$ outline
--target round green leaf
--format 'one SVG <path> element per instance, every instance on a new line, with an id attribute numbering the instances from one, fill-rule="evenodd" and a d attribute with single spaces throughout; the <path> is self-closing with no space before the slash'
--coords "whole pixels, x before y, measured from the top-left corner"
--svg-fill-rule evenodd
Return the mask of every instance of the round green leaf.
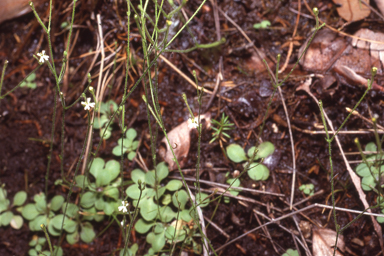
<path id="1" fill-rule="evenodd" d="M 118 145 L 113 148 L 112 153 L 112 154 L 116 156 L 120 156 L 125 153 L 126 149 L 124 146 L 122 150 L 121 145 L 121 143 L 122 139 L 119 139 L 118 141 Z"/>
<path id="2" fill-rule="evenodd" d="M 53 236 L 59 236 L 60 234 L 60 229 L 56 229 L 53 224 L 52 220 L 48 223 L 47 227 L 49 234 Z"/>
<path id="3" fill-rule="evenodd" d="M 168 176 L 169 172 L 169 170 L 165 162 L 163 162 L 159 163 L 156 167 L 156 172 L 159 183 L 165 178 Z"/>
<path id="4" fill-rule="evenodd" d="M 169 194 L 165 194 L 161 201 L 161 202 L 163 205 L 167 205 L 171 203 L 172 201 L 172 196 Z"/>
<path id="5" fill-rule="evenodd" d="M 89 186 L 89 182 L 88 178 L 87 178 L 83 175 L 77 175 L 75 178 L 76 185 L 81 188 L 85 188 Z"/>
<path id="6" fill-rule="evenodd" d="M 180 209 L 184 210 L 185 206 L 189 199 L 187 192 L 184 190 L 179 190 L 173 194 L 172 199 L 173 205 L 177 208 L 179 208 L 179 202 L 180 204 Z"/>
<path id="7" fill-rule="evenodd" d="M 129 128 L 126 133 L 126 138 L 131 141 L 133 141 L 137 135 L 137 133 L 133 128 Z"/>
<path id="8" fill-rule="evenodd" d="M 375 143 L 373 142 L 371 142 L 367 144 L 365 148 L 365 151 L 371 151 L 375 152 L 377 151 L 377 147 Z"/>
<path id="9" fill-rule="evenodd" d="M 30 203 L 23 207 L 21 214 L 25 219 L 30 221 L 36 218 L 39 214 L 39 213 L 36 209 L 35 205 Z"/>
<path id="10" fill-rule="evenodd" d="M 72 245 L 78 242 L 80 237 L 78 232 L 76 230 L 74 233 L 68 234 L 66 235 L 66 239 L 68 243 Z"/>
<path id="11" fill-rule="evenodd" d="M 80 205 L 85 208 L 89 208 L 93 206 L 94 205 L 96 200 L 96 196 L 95 193 L 91 192 L 87 191 L 89 192 L 84 193 L 81 198 L 80 201 Z"/>
<path id="12" fill-rule="evenodd" d="M 143 201 L 140 205 L 140 213 L 143 218 L 147 221 L 150 221 L 155 219 L 157 215 L 157 205 L 154 203 L 153 198 L 149 198 L 149 199 Z"/>
<path id="13" fill-rule="evenodd" d="M 98 210 L 103 210 L 105 206 L 105 201 L 103 197 L 101 195 L 95 202 L 95 208 Z"/>
<path id="14" fill-rule="evenodd" d="M 157 201 L 159 201 L 159 200 L 166 190 L 166 189 L 167 188 L 163 187 L 158 186 L 158 189 L 157 194 L 155 190 L 155 194 L 154 196 Z"/>
<path id="15" fill-rule="evenodd" d="M 47 226 L 47 216 L 43 215 L 40 215 L 28 223 L 29 229 L 32 231 L 41 231 L 41 229 L 40 225 L 43 224 L 46 226 Z"/>
<path id="16" fill-rule="evenodd" d="M 64 215 L 62 214 L 58 214 L 60 215 L 56 215 L 53 219 L 50 220 L 50 225 L 53 225 L 53 227 L 59 230 L 60 230 L 62 226 L 63 220 Z M 65 223 L 68 219 L 66 216 L 64 221 Z"/>
<path id="17" fill-rule="evenodd" d="M 376 185 L 375 181 L 373 177 L 374 176 L 365 176 L 367 177 L 363 177 L 361 181 L 362 189 L 366 191 L 370 191 L 372 190 L 371 186 L 372 187 L 374 188 Z"/>
<path id="18" fill-rule="evenodd" d="M 120 195 L 119 196 L 119 192 L 118 188 L 109 186 L 107 186 L 104 190 L 104 195 L 105 195 L 116 200 L 118 200 Z"/>
<path id="19" fill-rule="evenodd" d="M 119 205 L 117 202 L 113 201 L 107 201 L 109 202 L 105 202 L 104 213 L 108 216 L 112 215 L 114 212 L 114 211 L 118 209 L 118 205 Z"/>
<path id="20" fill-rule="evenodd" d="M 107 140 L 111 137 L 112 133 L 112 128 L 113 127 L 109 126 L 106 128 L 101 128 L 100 131 L 100 137 L 106 140 Z"/>
<path id="21" fill-rule="evenodd" d="M 145 180 L 146 184 L 148 184 L 150 186 L 154 187 L 155 185 L 155 175 L 154 171 L 150 171 L 146 173 L 145 176 Z M 159 180 L 159 175 L 158 178 Z"/>
<path id="22" fill-rule="evenodd" d="M 368 167 L 365 163 L 360 163 L 356 168 L 356 172 L 360 177 L 364 177 L 371 176 L 371 173 Z"/>
<path id="23" fill-rule="evenodd" d="M 181 211 L 179 215 L 182 220 L 186 222 L 189 222 L 192 218 L 190 214 L 191 210 L 189 209 L 185 209 Z"/>
<path id="24" fill-rule="evenodd" d="M 58 211 L 62 206 L 65 200 L 63 196 L 59 195 L 57 195 L 53 197 L 51 201 L 50 209 L 54 211 Z"/>
<path id="25" fill-rule="evenodd" d="M 105 162 L 102 158 L 95 158 L 92 163 L 91 167 L 90 168 L 90 173 L 97 179 L 100 173 L 102 173 L 104 168 Z"/>
<path id="26" fill-rule="evenodd" d="M 0 200 L 0 213 L 8 209 L 9 204 L 9 200 L 7 199 L 2 199 L 4 200 Z"/>
<path id="27" fill-rule="evenodd" d="M 88 222 L 86 222 L 81 224 L 81 228 L 80 237 L 83 242 L 88 243 L 92 242 L 95 237 L 95 232 L 94 232 L 92 224 Z"/>
<path id="28" fill-rule="evenodd" d="M 179 180 L 171 180 L 171 182 L 170 180 L 166 186 L 166 188 L 170 191 L 175 191 L 179 190 L 182 186 L 183 185 L 181 181 Z"/>
<path id="29" fill-rule="evenodd" d="M 20 191 L 15 194 L 14 199 L 13 205 L 16 206 L 20 206 L 24 204 L 26 200 L 27 196 L 27 193 L 24 191 Z"/>
<path id="30" fill-rule="evenodd" d="M 36 250 L 35 249 L 31 249 L 28 251 L 28 255 L 31 256 L 38 256 L 38 254 Z"/>
<path id="31" fill-rule="evenodd" d="M 127 157 L 128 159 L 128 160 L 132 161 L 136 155 L 136 152 L 129 152 Z"/>
<path id="32" fill-rule="evenodd" d="M 235 144 L 231 144 L 226 148 L 227 154 L 230 160 L 236 163 L 239 163 L 247 160 L 244 149 L 239 145 Z"/>
<path id="33" fill-rule="evenodd" d="M 271 142 L 267 141 L 262 143 L 258 146 L 258 151 L 256 155 L 256 160 L 261 158 L 265 158 L 272 154 L 274 152 L 275 148 L 273 144 Z"/>
<path id="34" fill-rule="evenodd" d="M 134 184 L 132 185 L 126 189 L 126 193 L 128 196 L 129 197 L 136 200 L 139 199 L 140 195 L 140 189 L 139 189 L 137 184 Z"/>
<path id="35" fill-rule="evenodd" d="M 141 218 L 136 222 L 135 227 L 135 229 L 138 233 L 143 234 L 147 233 L 152 226 L 156 224 L 153 222 L 148 222 Z"/>
<path id="36" fill-rule="evenodd" d="M 208 206 L 208 205 L 210 201 L 209 199 L 205 200 L 209 195 L 204 193 L 199 193 L 201 194 L 196 194 L 196 203 L 202 208 Z"/>
<path id="37" fill-rule="evenodd" d="M 5 200 L 7 197 L 7 192 L 4 188 L 0 187 L 0 201 Z"/>
<path id="38" fill-rule="evenodd" d="M 143 183 L 145 180 L 145 174 L 142 170 L 138 169 L 134 169 L 131 174 L 131 178 L 134 183 L 138 184 L 138 180 L 141 180 Z"/>
<path id="39" fill-rule="evenodd" d="M 62 212 L 65 212 L 66 216 L 70 217 L 71 218 L 75 218 L 78 214 L 79 208 L 76 204 L 70 203 L 64 203 L 62 207 Z M 68 207 L 67 208 L 67 209 L 64 208 Z"/>
<path id="40" fill-rule="evenodd" d="M 268 178 L 269 176 L 269 171 L 267 167 L 265 165 L 258 163 L 253 163 L 250 165 L 250 169 L 247 172 L 250 178 L 256 181 L 269 179 Z"/>
<path id="41" fill-rule="evenodd" d="M 4 227 L 5 226 L 9 225 L 14 215 L 13 214 L 11 211 L 7 211 L 3 213 L 0 216 L 1 223 Z"/>

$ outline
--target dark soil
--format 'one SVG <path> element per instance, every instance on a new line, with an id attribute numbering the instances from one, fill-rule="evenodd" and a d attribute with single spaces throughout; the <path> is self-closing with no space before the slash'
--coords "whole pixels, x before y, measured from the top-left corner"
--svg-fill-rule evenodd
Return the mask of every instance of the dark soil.
<path id="1" fill-rule="evenodd" d="M 31 203 L 34 194 L 44 191 L 53 117 L 56 113 L 52 156 L 48 182 L 48 197 L 60 194 L 66 195 L 68 191 L 53 183 L 61 178 L 60 165 L 61 130 L 63 109 L 58 101 L 57 112 L 53 114 L 55 83 L 46 65 L 36 71 L 38 87 L 34 90 L 20 87 L 0 102 L 0 182 L 5 185 L 10 199 L 19 190 L 27 191 Z M 269 84 L 269 77 L 265 70 L 255 70 L 251 60 L 253 49 L 245 47 L 247 40 L 220 14 L 221 35 L 227 41 L 218 48 L 193 51 L 184 55 L 204 69 L 205 73 L 198 71 L 199 83 L 207 86 L 215 83 L 221 57 L 223 61 L 224 81 L 232 81 L 237 86 L 220 95 L 232 100 L 231 104 L 216 97 L 208 110 L 216 120 L 225 112 L 236 125 L 227 144 L 236 142 L 247 149 L 258 141 L 259 123 L 266 111 L 270 95 L 265 95 L 265 83 Z M 272 142 L 277 147 L 269 167 L 272 176 L 265 182 L 255 182 L 244 175 L 241 179 L 241 186 L 285 194 L 284 198 L 246 193 L 239 194 L 259 201 L 269 206 L 250 203 L 242 204 L 235 198 L 228 204 L 220 203 L 212 221 L 229 234 L 231 240 L 260 225 L 253 210 L 261 212 L 274 219 L 290 212 L 287 206 L 291 192 L 292 172 L 292 153 L 286 118 L 280 98 L 276 95 L 272 101 L 271 110 L 259 139 Z M 75 21 L 76 27 L 73 36 L 78 38 L 69 59 L 69 73 L 63 81 L 63 92 L 68 105 L 78 98 L 86 87 L 83 81 L 94 56 L 79 57 L 97 46 L 97 22 L 91 19 L 93 13 L 102 15 L 104 35 L 113 30 L 105 39 L 105 44 L 113 48 L 115 41 L 123 56 L 126 43 L 126 2 L 115 5 L 115 1 L 91 1 L 79 1 Z M 284 62 L 289 49 L 279 47 L 289 40 L 293 32 L 297 15 L 290 10 L 297 10 L 297 1 L 280 1 L 224 0 L 218 6 L 237 23 L 266 56 L 273 71 L 277 53 Z M 38 65 L 31 55 L 48 48 L 46 37 L 31 13 L 0 24 L 0 63 L 10 62 L 6 70 L 2 94 L 10 90 Z M 325 192 L 298 206 L 299 209 L 314 203 L 330 204 L 330 168 L 327 144 L 322 134 L 315 135 L 292 129 L 298 175 L 296 181 L 294 204 L 307 197 L 297 188 L 302 184 L 313 183 L 316 191 Z M 189 114 L 181 96 L 185 92 L 194 112 L 198 112 L 196 90 L 165 63 L 159 61 L 159 99 L 167 132 L 187 119 Z M 227 246 L 221 251 L 222 255 L 281 255 L 289 248 L 296 248 L 291 235 L 273 223 L 267 227 L 274 244 L 261 229 Z M 310 73 L 299 67 L 282 87 L 292 125 L 303 130 L 318 130 L 313 125 L 322 123 L 319 108 L 309 95 L 295 88 L 303 82 L 302 76 Z M 318 99 L 323 101 L 325 108 L 335 127 L 339 127 L 348 114 L 346 107 L 353 108 L 365 90 L 355 85 L 336 82 L 329 89 L 322 89 L 318 82 L 311 89 Z M 79 103 L 65 112 L 64 155 L 64 173 L 71 178 L 82 149 L 87 129 L 87 115 Z M 201 143 L 201 165 L 203 169 L 200 179 L 216 182 L 225 182 L 224 174 L 243 167 L 226 159 L 217 141 L 209 145 L 211 131 L 204 130 Z M 144 89 L 141 83 L 128 100 L 126 122 L 136 129 L 142 140 L 140 152 L 149 168 L 153 167 L 145 103 L 141 99 Z M 346 245 L 357 255 L 375 255 L 381 251 L 370 217 L 362 217 L 353 223 L 344 234 Z M 337 146 L 333 143 L 333 164 L 337 206 L 350 209 L 364 209 L 351 181 Z M 110 255 L 122 245 L 120 229 L 113 225 L 90 244 L 79 243 L 72 246 L 63 241 L 62 246 L 66 255 Z M 27 255 L 32 234 L 26 224 L 18 231 L 8 226 L 0 228 L 0 255 Z M 209 43 L 217 39 L 212 4 L 208 0 L 205 7 L 192 21 L 190 27 L 199 43 Z M 61 56 L 69 33 L 61 33 L 60 24 L 70 18 L 70 1 L 54 1 L 52 35 L 54 56 Z M 371 90 L 357 110 L 362 116 L 370 118 L 372 114 L 379 114 L 378 124 L 383 125 L 383 93 Z M 331 1 L 308 1 L 311 8 L 319 3 L 320 16 L 329 26 L 338 27 L 343 23 Z M 298 222 L 312 220 L 335 231 L 335 226 L 328 210 L 323 213 L 321 208 L 314 208 L 295 217 Z M 315 21 L 302 16 L 297 28 L 300 46 L 295 46 L 287 70 L 291 69 L 297 58 L 299 48 L 311 34 Z M 339 135 L 345 152 L 356 152 L 355 137 L 364 145 L 374 139 L 374 133 L 363 135 Z M 105 93 L 117 103 L 121 102 L 124 89 L 124 71 L 116 71 L 113 87 Z M 98 156 L 108 159 L 115 158 L 111 152 L 121 134 L 115 123 L 112 137 L 101 144 Z M 192 70 L 197 69 L 180 54 L 164 54 L 166 58 L 192 79 Z M 129 85 L 138 79 L 138 73 L 143 71 L 140 52 L 141 39 L 132 35 L 130 42 L 137 59 L 136 73 L 131 71 Z M 218 248 L 229 240 L 210 225 L 207 234 L 214 248 Z M 342 130 L 351 131 L 372 128 L 358 116 L 353 116 Z M 172 44 L 172 49 L 185 49 L 193 46 L 193 41 L 186 30 Z M 148 248 L 144 236 L 133 232 L 132 241 L 139 244 L 139 255 L 144 255 Z M 184 168 L 195 168 L 197 145 L 193 142 Z M 367 18 L 367 24 L 360 22 L 347 26 L 352 33 L 361 27 L 377 23 L 377 16 L 373 14 Z M 338 211 L 337 221 L 343 227 L 358 215 Z M 270 20 L 273 28 L 266 30 L 255 30 L 251 26 L 263 20 Z M 200 1 L 190 0 L 186 8 L 188 16 L 199 7 Z M 298 230 L 292 217 L 278 223 L 291 230 Z M 131 170 L 140 167 L 125 160 L 124 172 L 128 178 Z M 211 218 L 218 201 L 204 209 L 205 216 Z M 99 132 L 95 131 L 93 143 L 94 151 L 100 141 Z M 94 224 L 97 233 L 101 232 L 109 222 Z M 47 6 L 40 6 L 37 13 L 47 18 Z M 374 206 L 376 194 L 369 192 L 366 198 Z M 364 242 L 363 248 L 350 242 L 356 238 Z M 206 105 L 211 95 L 204 95 L 202 109 Z M 361 160 L 359 154 L 348 156 L 349 160 Z M 97 65 L 90 71 L 92 75 L 99 74 Z M 131 19 L 132 31 L 137 34 L 135 22 Z M 303 3 L 302 13 L 310 15 Z M 61 62 L 59 57 L 54 61 L 60 68 Z M 197 134 L 192 134 L 192 141 L 197 142 Z M 261 223 L 267 223 L 266 219 L 259 217 Z M 97 78 L 91 84 L 96 88 Z M 16 33 L 21 42 L 16 42 Z M 226 169 L 215 172 L 215 168 Z"/>

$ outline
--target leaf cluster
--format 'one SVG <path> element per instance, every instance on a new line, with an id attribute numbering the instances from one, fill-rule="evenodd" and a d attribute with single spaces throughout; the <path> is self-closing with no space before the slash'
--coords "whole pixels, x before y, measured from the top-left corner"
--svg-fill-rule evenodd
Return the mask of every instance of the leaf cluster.
<path id="1" fill-rule="evenodd" d="M 6 226 L 10 225 L 11 227 L 15 229 L 19 229 L 22 227 L 23 223 L 23 219 L 20 215 L 16 215 L 12 212 L 12 208 L 14 207 L 18 207 L 17 210 L 19 211 L 21 210 L 20 206 L 21 206 L 25 203 L 27 196 L 26 192 L 24 191 L 20 191 L 15 194 L 12 205 L 10 205 L 10 202 L 8 198 L 7 200 L 7 192 L 3 184 L 0 188 L 0 227 L 2 226 Z"/>
<path id="2" fill-rule="evenodd" d="M 112 127 L 110 124 L 107 128 L 106 125 L 108 124 L 109 120 L 112 115 L 118 108 L 117 104 L 112 100 L 110 100 L 106 102 L 101 102 L 100 107 L 100 117 L 96 116 L 93 125 L 94 129 L 100 129 L 100 137 L 104 135 L 103 139 L 109 139 L 112 133 Z"/>
<path id="3" fill-rule="evenodd" d="M 173 244 L 171 243 L 183 242 L 187 244 L 192 244 L 192 247 L 199 248 L 192 238 L 197 228 L 193 225 L 191 229 L 189 223 L 193 222 L 191 215 L 192 210 L 185 208 L 189 199 L 187 192 L 183 189 L 181 189 L 183 185 L 181 181 L 177 180 L 171 180 L 165 184 L 161 182 L 168 176 L 169 172 L 168 168 L 163 161 L 156 166 L 155 170 L 151 170 L 146 173 L 139 169 L 133 170 L 131 176 L 134 184 L 126 189 L 127 196 L 133 200 L 132 205 L 138 208 L 141 216 L 135 224 L 135 229 L 138 233 L 145 234 L 148 232 L 146 240 L 152 247 L 148 250 L 148 255 L 151 255 L 162 250 L 166 243 Z M 200 207 L 204 207 L 208 205 L 209 201 L 205 199 L 209 196 L 202 193 L 196 196 L 197 203 L 200 203 Z M 140 186 L 141 182 L 145 182 L 144 189 L 140 190 Z"/>
<path id="4" fill-rule="evenodd" d="M 270 156 L 274 152 L 275 148 L 272 143 L 267 141 L 260 144 L 257 148 L 254 146 L 250 148 L 246 154 L 244 150 L 240 145 L 236 144 L 230 144 L 226 149 L 227 155 L 230 160 L 236 163 L 240 163 L 246 161 L 251 161 L 251 162 L 247 171 L 249 177 L 256 181 L 261 181 L 259 180 L 266 181 L 269 177 L 269 169 L 264 165 L 260 163 L 254 161 Z"/>
<path id="5" fill-rule="evenodd" d="M 126 132 L 126 136 L 125 138 L 121 138 L 117 141 L 118 145 L 114 147 L 112 153 L 116 156 L 120 156 L 127 153 L 127 156 L 130 161 L 132 161 L 136 154 L 136 150 L 138 146 L 139 142 L 138 140 L 133 140 L 137 137 L 137 133 L 133 128 L 129 128 Z"/>

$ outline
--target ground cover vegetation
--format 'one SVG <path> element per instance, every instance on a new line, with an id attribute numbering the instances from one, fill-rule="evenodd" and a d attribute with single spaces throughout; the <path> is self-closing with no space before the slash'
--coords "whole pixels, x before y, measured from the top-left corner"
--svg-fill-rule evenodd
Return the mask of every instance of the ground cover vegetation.
<path id="1" fill-rule="evenodd" d="M 238 1 L 73 1 L 29 1 L 30 15 L 1 23 L 0 59 L 2 66 L 0 85 L 0 227 L 0 255 L 218 255 L 222 253 L 226 255 L 367 255 L 384 253 L 382 226 L 384 222 L 383 167 L 382 73 L 381 42 L 384 38 L 372 24 L 381 19 L 380 3 L 370 8 L 361 0 L 345 10 L 346 2 Z M 10 13 L 20 11 L 15 4 L 2 4 Z"/>

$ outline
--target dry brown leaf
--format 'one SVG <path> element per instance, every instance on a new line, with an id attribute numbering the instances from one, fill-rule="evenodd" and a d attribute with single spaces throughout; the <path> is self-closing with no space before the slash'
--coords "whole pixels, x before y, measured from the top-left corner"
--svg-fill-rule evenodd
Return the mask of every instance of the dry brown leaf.
<path id="1" fill-rule="evenodd" d="M 376 5 L 377 7 L 384 16 L 384 1 L 382 0 L 375 0 Z"/>
<path id="2" fill-rule="evenodd" d="M 22 15 L 32 11 L 31 7 L 29 5 L 29 1 L 31 0 L 0 0 L 0 23 L 4 22 L 3 21 L 11 19 Z M 35 7 L 43 1 L 41 0 L 34 0 L 33 2 L 35 6 Z"/>
<path id="3" fill-rule="evenodd" d="M 169 132 L 168 131 L 168 136 L 170 144 L 169 146 L 165 137 L 161 141 L 166 145 L 166 149 L 162 147 L 159 151 L 160 156 L 164 159 L 164 161 L 168 163 L 169 169 L 171 171 L 177 169 L 177 166 L 172 153 L 170 146 L 171 145 L 181 168 L 185 165 L 189 151 L 191 140 L 190 136 L 190 132 L 194 129 L 188 125 L 188 120 L 187 120 L 176 127 Z M 210 122 L 211 113 L 207 113 L 200 116 L 201 121 L 204 120 L 208 126 Z"/>
<path id="4" fill-rule="evenodd" d="M 367 0 L 333 0 L 334 3 L 342 7 L 337 7 L 337 11 L 340 17 L 349 22 L 351 22 L 361 20 L 369 16 L 371 12 L 369 8 L 360 2 L 361 1 L 368 3 Z"/>
<path id="5" fill-rule="evenodd" d="M 313 246 L 313 256 L 333 256 L 334 247 L 336 238 L 336 232 L 330 229 L 322 228 L 318 228 L 314 227 L 313 230 L 312 238 Z M 344 239 L 343 235 L 339 235 L 338 237 L 338 241 L 337 248 L 343 252 L 345 251 L 345 246 Z M 342 254 L 338 251 L 337 250 L 335 256 L 342 256 Z"/>

